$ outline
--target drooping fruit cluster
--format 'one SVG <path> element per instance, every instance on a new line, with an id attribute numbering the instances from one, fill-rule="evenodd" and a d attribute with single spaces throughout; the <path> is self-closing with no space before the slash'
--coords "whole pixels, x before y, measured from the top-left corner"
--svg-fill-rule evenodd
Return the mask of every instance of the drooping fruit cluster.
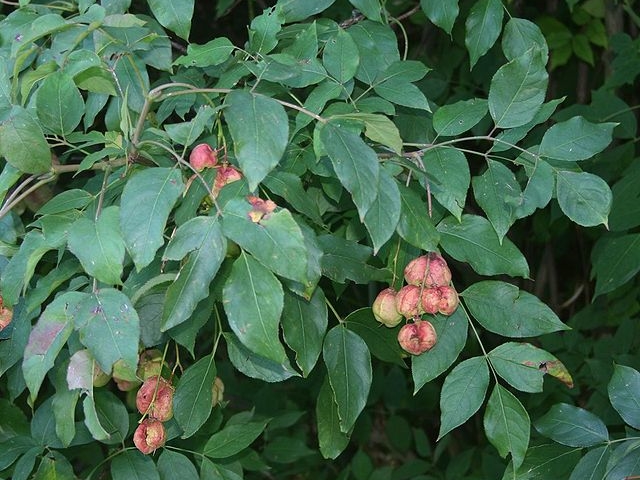
<path id="1" fill-rule="evenodd" d="M 174 388 L 169 381 L 159 375 L 152 375 L 147 378 L 138 391 L 136 397 L 136 405 L 139 412 L 147 417 L 139 424 L 134 434 L 134 444 L 142 453 L 147 454 L 154 452 L 156 449 L 164 445 L 166 438 L 166 432 L 163 423 L 171 419 L 173 415 L 173 402 Z"/>
<path id="2" fill-rule="evenodd" d="M 189 162 L 191 166 L 195 171 L 200 172 L 205 169 L 214 167 L 217 171 L 216 176 L 212 190 L 213 197 L 215 198 L 224 186 L 236 181 L 242 179 L 242 174 L 234 166 L 227 164 L 226 153 L 219 165 L 218 160 L 218 153 L 220 149 L 214 150 L 206 143 L 202 143 L 195 146 L 192 150 L 189 157 Z M 193 175 L 192 180 L 196 177 Z"/>
<path id="3" fill-rule="evenodd" d="M 438 252 L 430 252 L 414 259 L 404 269 L 404 278 L 407 284 L 397 292 L 391 288 L 386 288 L 379 293 L 373 304 L 373 312 L 376 319 L 388 327 L 394 327 L 400 323 L 403 317 L 409 322 L 401 328 L 398 334 L 398 340 L 402 348 L 409 353 L 417 355 L 429 350 L 435 345 L 437 338 L 435 329 L 429 321 L 421 319 L 421 315 L 439 313 L 445 315 L 452 315 L 459 303 L 457 292 L 451 285 L 451 272 L 444 258 Z"/>

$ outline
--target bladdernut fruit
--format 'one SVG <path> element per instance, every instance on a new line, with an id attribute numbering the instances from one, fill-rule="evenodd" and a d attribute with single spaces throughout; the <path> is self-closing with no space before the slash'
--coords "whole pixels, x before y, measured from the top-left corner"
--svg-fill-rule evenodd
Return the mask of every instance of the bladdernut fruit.
<path id="1" fill-rule="evenodd" d="M 165 444 L 166 438 L 166 431 L 162 422 L 157 419 L 148 417 L 139 424 L 134 433 L 133 440 L 137 449 L 144 454 L 148 454 L 153 453 L 156 449 L 161 447 Z"/>
<path id="2" fill-rule="evenodd" d="M 441 314 L 449 316 L 453 314 L 457 308 L 459 303 L 459 299 L 456 291 L 453 287 L 449 286 L 442 286 L 438 288 L 440 294 L 440 298 L 438 306 L 438 310 Z"/>
<path id="3" fill-rule="evenodd" d="M 214 382 L 212 386 L 212 406 L 214 407 L 222 402 L 224 397 L 224 384 L 220 377 L 216 376 Z"/>
<path id="4" fill-rule="evenodd" d="M 136 374 L 143 381 L 153 376 L 161 375 L 163 366 L 162 359 L 163 356 L 161 351 L 157 349 L 147 349 L 141 353 L 139 357 L 138 366 Z"/>
<path id="5" fill-rule="evenodd" d="M 403 317 L 396 308 L 396 291 L 392 288 L 386 288 L 379 293 L 373 303 L 372 308 L 375 319 L 379 322 L 390 328 L 394 327 L 400 323 Z"/>
<path id="6" fill-rule="evenodd" d="M 435 314 L 439 311 L 440 307 L 441 297 L 442 296 L 439 287 L 430 287 L 423 289 L 421 299 L 421 306 L 425 313 L 431 314 Z"/>
<path id="7" fill-rule="evenodd" d="M 431 349 L 436 344 L 437 338 L 436 332 L 432 324 L 429 321 L 417 320 L 412 323 L 408 323 L 401 328 L 398 334 L 398 341 L 403 350 L 413 355 L 419 355 Z"/>
<path id="8" fill-rule="evenodd" d="M 438 252 L 430 252 L 427 254 L 416 258 L 407 265 L 404 271 L 404 276 L 407 283 L 414 285 L 424 285 L 429 287 L 438 286 L 449 285 L 452 279 L 451 272 L 444 258 Z"/>
<path id="9" fill-rule="evenodd" d="M 224 186 L 239 180 L 242 179 L 242 174 L 234 167 L 230 165 L 224 165 L 218 168 L 212 191 L 214 197 L 217 196 L 220 191 Z"/>
<path id="10" fill-rule="evenodd" d="M 136 397 L 136 405 L 140 414 L 147 414 L 152 417 L 163 422 L 171 419 L 173 415 L 172 402 L 173 402 L 174 388 L 167 380 L 159 376 L 151 376 L 142 385 L 138 391 Z"/>
<path id="11" fill-rule="evenodd" d="M 420 287 L 413 285 L 406 285 L 400 289 L 396 295 L 396 308 L 399 313 L 406 318 L 411 318 L 419 316 L 422 312 L 420 297 Z"/>
<path id="12" fill-rule="evenodd" d="M 204 143 L 196 146 L 191 152 L 189 159 L 190 165 L 197 171 L 201 171 L 207 168 L 211 168 L 216 165 L 218 160 L 217 155 L 217 151 L 212 149 L 209 145 Z"/>

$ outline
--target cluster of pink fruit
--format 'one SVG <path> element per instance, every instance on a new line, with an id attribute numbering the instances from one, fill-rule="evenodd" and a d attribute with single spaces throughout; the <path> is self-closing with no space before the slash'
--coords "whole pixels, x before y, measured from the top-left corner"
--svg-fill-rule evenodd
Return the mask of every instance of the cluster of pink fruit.
<path id="1" fill-rule="evenodd" d="M 208 168 L 216 168 L 217 172 L 212 191 L 215 198 L 223 186 L 241 179 L 242 175 L 234 166 L 230 165 L 223 159 L 222 163 L 218 165 L 218 150 L 214 150 L 207 144 L 203 143 L 195 146 L 190 154 L 189 161 L 192 168 L 199 172 Z"/>
<path id="2" fill-rule="evenodd" d="M 405 318 L 408 322 L 398 331 L 398 341 L 401 347 L 407 352 L 414 355 L 418 355 L 433 348 L 437 340 L 436 332 L 430 321 L 421 319 L 422 314 L 437 314 L 450 315 L 458 308 L 459 299 L 456 291 L 451 285 L 451 272 L 444 258 L 438 252 L 430 252 L 425 255 L 415 258 L 407 265 L 404 271 L 404 278 L 407 284 L 397 292 L 392 288 L 386 288 L 379 293 L 373 304 L 373 312 L 376 319 L 386 326 L 391 328 L 396 326 Z"/>

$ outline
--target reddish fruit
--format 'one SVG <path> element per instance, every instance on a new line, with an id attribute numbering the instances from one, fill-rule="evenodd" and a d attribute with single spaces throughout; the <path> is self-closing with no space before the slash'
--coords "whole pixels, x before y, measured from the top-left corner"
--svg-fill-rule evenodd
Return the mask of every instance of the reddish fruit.
<path id="1" fill-rule="evenodd" d="M 136 405 L 140 414 L 147 414 L 151 417 L 163 422 L 169 420 L 173 415 L 172 404 L 174 392 L 173 386 L 165 379 L 159 376 L 151 376 L 142 385 L 138 391 L 136 397 Z"/>
<path id="2" fill-rule="evenodd" d="M 422 292 L 421 302 L 422 308 L 425 313 L 431 314 L 435 314 L 439 311 L 441 298 L 441 293 L 438 287 L 433 287 L 429 288 L 425 288 Z"/>
<path id="3" fill-rule="evenodd" d="M 402 316 L 396 308 L 396 294 L 395 290 L 391 288 L 387 288 L 380 292 L 373 303 L 372 307 L 374 316 L 378 322 L 379 322 L 390 328 L 394 327 L 400 323 L 402 319 Z"/>
<path id="4" fill-rule="evenodd" d="M 428 254 L 418 257 L 410 262 L 404 270 L 405 281 L 409 284 L 416 285 L 435 286 L 449 285 L 451 281 L 451 273 L 444 258 L 438 252 L 429 252 Z"/>
<path id="5" fill-rule="evenodd" d="M 444 315 L 450 315 L 454 313 L 458 306 L 459 302 L 457 293 L 453 287 L 449 286 L 442 286 L 438 288 L 440 295 L 440 299 L 438 307 L 439 312 Z"/>
<path id="6" fill-rule="evenodd" d="M 189 159 L 191 166 L 197 171 L 201 171 L 206 168 L 213 168 L 217 163 L 217 151 L 212 149 L 208 144 L 198 144 L 191 152 Z"/>
<path id="7" fill-rule="evenodd" d="M 252 210 L 248 214 L 251 221 L 255 223 L 259 223 L 263 218 L 268 218 L 270 214 L 274 211 L 277 206 L 273 201 L 269 200 L 264 200 L 254 196 L 248 196 L 247 199 L 252 206 Z"/>
<path id="8" fill-rule="evenodd" d="M 215 406 L 219 404 L 223 401 L 224 389 L 224 384 L 220 378 L 216 376 L 214 383 L 212 386 L 212 406 L 216 407 Z"/>
<path id="9" fill-rule="evenodd" d="M 2 296 L 0 296 L 0 332 L 5 328 L 11 323 L 13 314 L 12 310 L 5 306 L 3 300 Z"/>
<path id="10" fill-rule="evenodd" d="M 164 446 L 166 439 L 166 431 L 164 426 L 161 421 L 153 418 L 145 418 L 138 426 L 134 433 L 133 440 L 137 449 L 144 454 L 149 454 L 154 452 L 158 448 Z"/>
<path id="11" fill-rule="evenodd" d="M 137 376 L 144 381 L 150 377 L 161 375 L 163 366 L 162 359 L 162 351 L 155 349 L 148 349 L 140 354 L 138 363 Z"/>
<path id="12" fill-rule="evenodd" d="M 216 177 L 212 191 L 214 197 L 217 196 L 220 191 L 224 186 L 239 180 L 242 179 L 242 174 L 234 167 L 230 165 L 223 166 L 219 168 L 217 172 Z"/>
<path id="13" fill-rule="evenodd" d="M 419 355 L 431 349 L 436 344 L 437 338 L 436 332 L 432 324 L 428 321 L 417 320 L 415 322 L 404 325 L 400 330 L 398 334 L 398 341 L 401 347 L 407 352 L 413 355 Z"/>
<path id="14" fill-rule="evenodd" d="M 406 318 L 411 318 L 419 316 L 422 312 L 420 297 L 420 287 L 413 285 L 406 285 L 400 289 L 396 295 L 396 308 L 399 313 Z"/>

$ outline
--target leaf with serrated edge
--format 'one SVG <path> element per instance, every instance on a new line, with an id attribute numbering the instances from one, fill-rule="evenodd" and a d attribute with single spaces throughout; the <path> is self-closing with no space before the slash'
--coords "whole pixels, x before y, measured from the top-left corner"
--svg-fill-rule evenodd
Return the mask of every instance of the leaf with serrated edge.
<path id="1" fill-rule="evenodd" d="M 341 431 L 337 405 L 327 377 L 325 378 L 317 398 L 316 407 L 316 411 L 319 445 L 320 451 L 324 458 L 335 459 L 347 447 L 350 437 L 350 432 L 346 433 Z"/>
<path id="2" fill-rule="evenodd" d="M 583 226 L 595 226 L 601 224 L 607 226 L 608 216 L 612 202 L 612 194 L 608 185 L 602 178 L 587 172 L 558 171 L 556 177 L 557 198 L 561 209 L 572 221 Z"/>
<path id="3" fill-rule="evenodd" d="M 636 429 L 640 429 L 640 373 L 636 370 L 630 367 L 622 365 L 615 365 L 613 374 L 608 386 L 608 394 L 612 405 L 626 423 Z"/>
<path id="4" fill-rule="evenodd" d="M 261 435 L 270 419 L 239 424 L 228 425 L 210 437 L 204 447 L 203 454 L 212 458 L 227 458 L 240 452 L 246 448 Z"/>
<path id="5" fill-rule="evenodd" d="M 536 421 L 534 426 L 540 434 L 564 445 L 576 447 L 589 447 L 609 440 L 609 435 L 605 424 L 598 416 L 586 410 L 564 403 L 557 403 L 547 413 Z"/>
<path id="6" fill-rule="evenodd" d="M 283 363 L 287 361 L 285 350 L 279 340 L 279 332 L 280 318 L 283 308 L 283 290 L 281 284 L 273 274 L 252 257 L 242 251 L 240 256 L 235 260 L 230 274 L 223 289 L 223 302 L 230 326 L 244 345 L 255 353 L 278 363 Z"/>
<path id="7" fill-rule="evenodd" d="M 345 433 L 351 430 L 357 418 L 365 406 L 372 380 L 372 370 L 369 350 L 364 341 L 355 333 L 348 330 L 342 325 L 338 325 L 330 330 L 325 337 L 323 348 L 323 357 L 327 368 L 329 380 L 337 404 L 340 421 L 340 430 Z"/>
<path id="8" fill-rule="evenodd" d="M 436 331 L 438 340 L 433 348 L 423 354 L 411 357 L 412 369 L 412 375 L 414 383 L 414 394 L 418 392 L 425 384 L 438 377 L 454 363 L 463 349 L 467 339 L 468 321 L 463 309 L 459 307 L 451 316 L 437 315 L 431 321 Z"/>
<path id="9" fill-rule="evenodd" d="M 216 376 L 216 367 L 212 355 L 207 355 L 185 370 L 176 388 L 173 398 L 173 410 L 176 421 L 183 431 L 182 438 L 188 438 L 197 432 L 208 418 L 212 409 L 212 389 Z"/>
<path id="10" fill-rule="evenodd" d="M 496 384 L 487 404 L 483 423 L 487 437 L 503 458 L 509 453 L 511 453 L 513 465 L 517 469 L 523 462 L 529 442 L 530 432 L 530 420 L 527 412 L 518 399 L 507 390 L 498 384 Z"/>
<path id="11" fill-rule="evenodd" d="M 455 428 L 467 421 L 480 407 L 484 401 L 489 382 L 489 371 L 486 359 L 482 357 L 473 357 L 458 364 L 446 377 L 442 388 L 440 400 L 441 422 L 438 440 Z"/>
<path id="12" fill-rule="evenodd" d="M 488 280 L 475 283 L 469 287 L 460 294 L 471 314 L 488 330 L 504 336 L 516 338 L 536 336 L 557 331 L 569 329 L 549 307 L 532 294 L 519 289 L 514 285 L 505 282 Z"/>
<path id="13" fill-rule="evenodd" d="M 183 184 L 180 171 L 176 169 L 164 168 L 149 168 L 133 175 L 125 185 L 120 204 L 120 225 L 125 243 L 138 271 L 152 262 L 156 252 L 164 242 L 163 236 L 164 230 L 169 214 L 183 191 Z"/>

